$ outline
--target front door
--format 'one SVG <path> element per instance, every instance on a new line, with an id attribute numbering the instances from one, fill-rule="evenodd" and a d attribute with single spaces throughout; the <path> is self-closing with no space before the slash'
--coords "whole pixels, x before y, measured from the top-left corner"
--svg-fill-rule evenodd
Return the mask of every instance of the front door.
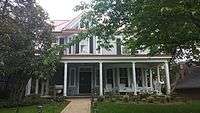
<path id="1" fill-rule="evenodd" d="M 91 72 L 80 72 L 79 83 L 79 93 L 82 94 L 87 94 L 91 93 Z"/>

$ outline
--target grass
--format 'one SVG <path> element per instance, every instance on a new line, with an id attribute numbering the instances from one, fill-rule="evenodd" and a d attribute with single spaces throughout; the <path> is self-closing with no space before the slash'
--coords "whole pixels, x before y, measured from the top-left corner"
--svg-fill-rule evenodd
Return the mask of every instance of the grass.
<path id="1" fill-rule="evenodd" d="M 68 103 L 69 102 L 59 103 L 54 103 L 56 102 L 53 103 L 44 105 L 43 110 L 43 112 L 41 113 L 60 113 Z M 26 106 L 22 107 L 19 109 L 19 113 L 38 113 L 37 109 L 37 105 L 32 105 L 34 106 Z M 0 111 L 0 113 L 16 113 L 16 108 L 1 108 Z"/>
<path id="2" fill-rule="evenodd" d="M 95 113 L 200 113 L 200 101 L 193 101 L 189 103 L 177 103 L 165 105 L 151 104 L 137 104 L 139 105 L 133 104 L 125 104 L 121 103 L 107 102 L 103 102 L 97 103 L 97 104 L 96 108 L 95 108 L 97 112 Z"/>

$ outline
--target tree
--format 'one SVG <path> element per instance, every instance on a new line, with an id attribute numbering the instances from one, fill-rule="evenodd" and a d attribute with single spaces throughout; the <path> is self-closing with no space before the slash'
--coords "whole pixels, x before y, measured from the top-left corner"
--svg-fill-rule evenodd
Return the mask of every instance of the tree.
<path id="1" fill-rule="evenodd" d="M 199 45 L 200 47 L 200 2 L 195 0 L 92 0 L 92 2 L 88 4 L 82 2 L 81 4 L 75 7 L 75 10 L 84 10 L 84 14 L 82 20 L 82 24 L 89 29 L 85 32 L 81 33 L 81 38 L 94 37 L 98 37 L 100 45 L 106 48 L 111 47 L 108 40 L 114 40 L 118 34 L 119 35 L 122 36 L 124 44 L 130 49 L 133 54 L 138 49 L 142 50 L 149 49 L 150 51 L 149 55 L 164 54 L 171 54 L 174 59 L 187 58 L 187 59 L 200 60 L 199 52 L 200 53 Z"/>
<path id="2" fill-rule="evenodd" d="M 55 71 L 56 65 L 60 57 L 55 55 L 58 54 L 53 50 L 55 49 L 50 47 L 54 38 L 52 34 L 52 27 L 50 23 L 48 23 L 48 16 L 46 12 L 33 0 L 1 0 L 0 3 L 0 63 L 0 76 L 8 76 L 13 82 L 9 85 L 11 85 L 10 90 L 10 97 L 13 102 L 19 102 L 23 99 L 24 95 L 24 91 L 27 83 L 30 78 L 47 78 L 52 75 Z"/>

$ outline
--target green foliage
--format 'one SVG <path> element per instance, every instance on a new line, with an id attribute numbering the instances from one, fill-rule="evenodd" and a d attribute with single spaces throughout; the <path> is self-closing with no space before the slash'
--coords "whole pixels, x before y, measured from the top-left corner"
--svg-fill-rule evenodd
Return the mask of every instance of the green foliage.
<path id="1" fill-rule="evenodd" d="M 67 101 L 66 100 L 65 97 L 60 97 L 48 98 L 44 98 L 39 95 L 30 95 L 26 97 L 25 97 L 21 103 L 14 102 L 14 103 L 7 100 L 1 100 L 0 103 L 0 108 L 11 108 L 19 106 L 25 106 L 40 105 L 49 104 L 53 102 L 59 103 L 63 103 Z"/>
<path id="2" fill-rule="evenodd" d="M 52 103 L 44 104 L 42 110 L 43 112 L 41 113 L 59 113 L 67 106 L 68 102 L 64 102 L 58 103 L 60 102 L 56 103 L 58 102 L 50 102 Z M 37 105 L 33 105 L 31 106 L 24 106 L 19 108 L 19 113 L 38 113 L 38 110 Z M 18 108 L 1 108 L 0 111 L 1 109 L 1 113 L 16 113 L 16 109 Z"/>
<path id="3" fill-rule="evenodd" d="M 83 3 L 75 8 L 78 10 L 84 10 L 85 12 L 82 18 L 82 24 L 88 29 L 87 32 L 83 32 L 80 37 L 86 37 L 84 38 L 93 37 L 98 37 L 100 46 L 102 46 L 106 48 L 110 48 L 110 40 L 114 40 L 119 35 L 123 37 L 124 42 L 133 53 L 138 49 L 142 50 L 149 49 L 150 51 L 150 55 L 161 54 L 171 54 L 175 58 L 191 58 L 199 60 L 199 54 L 200 52 L 198 48 L 200 43 L 200 2 L 195 0 L 141 0 L 93 0 L 90 4 Z"/>
<path id="4" fill-rule="evenodd" d="M 115 94 L 111 95 L 106 95 L 103 97 L 101 96 L 97 98 L 97 102 L 111 102 L 122 103 L 126 103 L 143 104 L 147 104 L 151 103 L 158 104 L 170 104 L 179 102 L 181 103 L 185 103 L 189 101 L 190 100 L 182 96 L 178 95 L 157 95 L 153 93 L 151 94 L 147 93 L 143 93 L 136 95 L 135 95 L 132 93 L 127 93 L 124 95 Z"/>
<path id="5" fill-rule="evenodd" d="M 97 105 L 92 108 L 93 113 L 198 113 L 200 110 L 199 105 L 200 107 L 200 102 L 198 101 L 193 101 L 191 102 L 186 104 L 184 103 L 178 103 L 162 105 L 158 104 L 138 104 L 126 103 L 120 104 L 122 103 L 108 102 L 101 102 L 97 103 Z"/>
<path id="6" fill-rule="evenodd" d="M 60 58 L 57 54 L 62 47 L 51 48 L 54 37 L 52 33 L 53 28 L 48 21 L 48 14 L 33 0 L 4 0 L 0 2 L 0 60 L 0 76 L 10 76 L 7 78 L 14 78 L 15 82 L 11 84 L 9 89 L 11 94 L 10 97 L 16 101 L 22 100 L 24 91 L 25 90 L 25 86 L 30 78 L 43 78 L 45 79 L 50 77 L 54 74 L 56 66 Z"/>
<path id="7" fill-rule="evenodd" d="M 97 99 L 97 101 L 102 102 L 106 99 L 105 98 L 104 96 L 99 96 Z"/>

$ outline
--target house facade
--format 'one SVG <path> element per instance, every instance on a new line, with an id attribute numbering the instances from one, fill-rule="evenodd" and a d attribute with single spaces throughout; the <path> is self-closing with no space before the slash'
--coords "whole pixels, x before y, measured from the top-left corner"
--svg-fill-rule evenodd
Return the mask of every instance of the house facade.
<path id="1" fill-rule="evenodd" d="M 68 48 L 64 49 L 64 54 L 60 62 L 64 64 L 63 75 L 62 82 L 55 84 L 55 89 L 63 93 L 63 96 L 69 96 L 90 95 L 92 91 L 96 91 L 97 95 L 103 95 L 108 92 L 114 91 L 122 93 L 133 93 L 136 95 L 139 93 L 151 93 L 155 92 L 158 94 L 162 94 L 163 88 L 167 94 L 170 94 L 170 84 L 169 65 L 168 63 L 172 56 L 163 55 L 155 56 L 147 56 L 148 51 L 138 51 L 138 53 L 134 55 L 130 55 L 126 47 L 120 43 L 121 41 L 121 37 L 117 37 L 116 40 L 110 40 L 113 47 L 108 50 L 102 47 L 98 48 L 97 38 L 88 38 L 81 41 L 77 44 L 75 44 Z M 56 35 L 56 39 L 54 44 L 65 44 L 69 43 L 73 40 L 74 36 L 84 30 L 80 28 L 80 20 L 81 14 L 75 18 L 70 20 L 62 20 L 54 21 L 55 28 L 54 33 Z M 36 93 L 38 89 L 36 86 Z"/>

